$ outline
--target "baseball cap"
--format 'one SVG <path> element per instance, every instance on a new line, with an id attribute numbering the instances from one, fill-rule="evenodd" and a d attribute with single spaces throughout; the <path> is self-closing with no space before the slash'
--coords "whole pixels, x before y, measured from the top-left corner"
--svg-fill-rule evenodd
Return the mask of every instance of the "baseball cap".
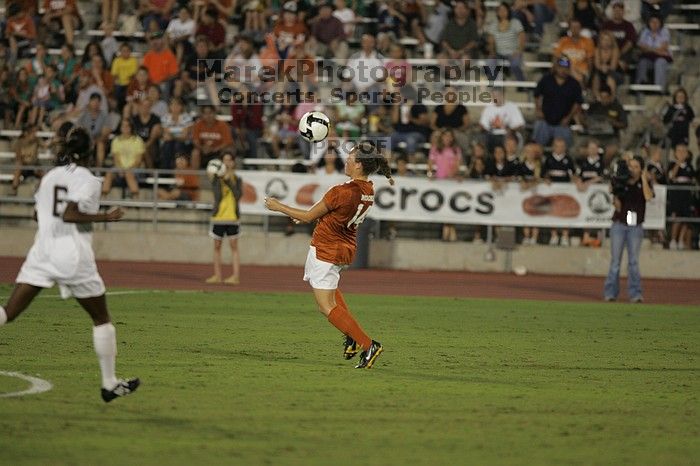
<path id="1" fill-rule="evenodd" d="M 570 68 L 571 63 L 570 62 L 569 58 L 565 56 L 563 56 L 559 58 L 556 63 L 560 66 L 566 68 Z"/>

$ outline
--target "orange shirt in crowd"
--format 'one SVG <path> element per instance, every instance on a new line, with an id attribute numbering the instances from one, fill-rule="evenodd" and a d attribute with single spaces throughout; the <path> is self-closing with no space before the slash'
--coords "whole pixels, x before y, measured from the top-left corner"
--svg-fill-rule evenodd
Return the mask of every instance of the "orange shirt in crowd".
<path id="1" fill-rule="evenodd" d="M 195 201 L 199 200 L 199 177 L 196 175 L 175 173 L 175 178 L 182 181 L 182 183 L 179 187 L 180 190 L 188 194 L 190 200 Z"/>
<path id="2" fill-rule="evenodd" d="M 178 73 L 178 66 L 176 57 L 169 48 L 164 48 L 162 51 L 158 52 L 151 50 L 146 53 L 143 58 L 143 64 L 148 70 L 150 81 L 156 85 L 174 76 Z"/>
<path id="3" fill-rule="evenodd" d="M 6 36 L 9 37 L 14 35 L 24 37 L 31 40 L 36 39 L 36 29 L 31 17 L 25 14 L 20 18 L 16 18 L 14 17 L 7 22 L 6 27 Z"/>
<path id="4" fill-rule="evenodd" d="M 351 180 L 343 184 L 335 186 L 324 195 L 323 202 L 330 211 L 320 218 L 314 230 L 311 243 L 316 249 L 316 256 L 318 260 L 339 265 L 346 265 L 352 263 L 356 249 L 356 242 L 357 228 L 373 204 L 374 196 L 374 189 L 371 181 Z"/>
<path id="5" fill-rule="evenodd" d="M 560 39 L 554 52 L 555 57 L 567 56 L 571 62 L 572 68 L 581 73 L 586 74 L 590 74 L 589 61 L 593 59 L 595 51 L 595 47 L 594 43 L 591 39 L 584 37 L 580 37 L 576 42 L 570 37 L 566 36 Z"/>
<path id="6" fill-rule="evenodd" d="M 233 144 L 230 127 L 227 123 L 217 120 L 212 124 L 210 125 L 202 119 L 200 119 L 193 125 L 193 142 L 197 145 L 205 147 L 212 150 L 217 150 Z"/>

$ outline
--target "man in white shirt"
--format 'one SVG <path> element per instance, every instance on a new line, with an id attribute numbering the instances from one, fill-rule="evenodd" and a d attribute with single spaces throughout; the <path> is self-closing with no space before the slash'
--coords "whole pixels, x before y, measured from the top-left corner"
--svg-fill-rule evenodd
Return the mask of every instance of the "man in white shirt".
<path id="1" fill-rule="evenodd" d="M 482 112 L 479 123 L 485 136 L 487 146 L 490 152 L 495 145 L 503 145 L 505 136 L 510 131 L 520 131 L 525 125 L 525 120 L 518 106 L 513 102 L 506 102 L 503 89 L 499 88 L 492 88 L 491 91 L 493 102 L 485 107 Z"/>
<path id="2" fill-rule="evenodd" d="M 361 50 L 351 56 L 352 57 L 348 60 L 346 73 L 351 73 L 352 78 L 351 82 L 354 90 L 360 93 L 368 93 L 371 97 L 372 104 L 378 102 L 378 93 L 383 88 L 387 75 L 383 55 L 376 50 L 376 39 L 374 35 L 370 34 L 363 34 L 361 41 Z"/>

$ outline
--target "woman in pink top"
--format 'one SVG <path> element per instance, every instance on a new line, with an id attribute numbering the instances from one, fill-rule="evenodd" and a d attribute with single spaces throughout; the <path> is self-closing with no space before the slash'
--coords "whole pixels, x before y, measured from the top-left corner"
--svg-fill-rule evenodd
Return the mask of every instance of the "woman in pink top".
<path id="1" fill-rule="evenodd" d="M 435 133 L 434 140 L 429 154 L 428 163 L 428 177 L 438 179 L 453 179 L 460 180 L 460 166 L 462 159 L 462 152 L 456 142 L 453 131 L 449 128 Z M 456 230 L 453 224 L 443 224 L 442 241 L 456 241 L 457 237 Z"/>

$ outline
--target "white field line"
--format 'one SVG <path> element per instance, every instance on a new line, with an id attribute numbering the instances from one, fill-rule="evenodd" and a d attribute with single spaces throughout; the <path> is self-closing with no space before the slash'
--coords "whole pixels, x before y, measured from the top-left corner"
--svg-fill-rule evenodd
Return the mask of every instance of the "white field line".
<path id="1" fill-rule="evenodd" d="M 54 387 L 49 381 L 15 372 L 0 371 L 0 376 L 15 377 L 29 382 L 32 384 L 28 389 L 21 391 L 6 393 L 0 393 L 0 398 L 18 397 L 22 396 L 42 393 L 50 390 Z"/>
<path id="2" fill-rule="evenodd" d="M 120 291 L 106 291 L 106 296 L 134 295 L 146 294 L 167 293 L 196 293 L 200 291 L 196 290 L 122 290 Z M 50 299 L 61 299 L 61 296 L 58 294 L 45 294 L 43 293 L 38 295 L 35 299 L 41 299 L 39 298 Z M 10 296 L 0 296 L 0 302 L 5 302 Z"/>

